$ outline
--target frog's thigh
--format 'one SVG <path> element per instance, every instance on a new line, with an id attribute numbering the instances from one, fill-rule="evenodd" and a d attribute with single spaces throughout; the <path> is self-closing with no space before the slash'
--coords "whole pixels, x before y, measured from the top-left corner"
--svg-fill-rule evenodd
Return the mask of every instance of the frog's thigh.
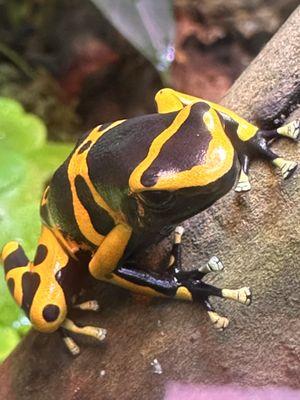
<path id="1" fill-rule="evenodd" d="M 155 99 L 157 107 L 159 113 L 165 113 L 178 111 L 182 109 L 186 105 L 195 103 L 201 101 L 199 98 L 181 93 L 169 88 L 164 88 L 157 92 Z"/>
<path id="2" fill-rule="evenodd" d="M 43 332 L 51 332 L 56 330 L 61 324 L 65 318 L 67 310 L 66 301 L 63 289 L 57 279 L 58 266 L 67 268 L 69 258 L 65 251 L 51 231 L 47 228 L 43 227 L 35 257 L 33 262 L 29 261 L 20 245 L 15 242 L 10 242 L 4 247 L 2 255 L 4 262 L 5 273 L 7 282 L 12 294 L 16 301 L 23 309 L 36 329 Z"/>
<path id="3" fill-rule="evenodd" d="M 120 224 L 113 228 L 105 238 L 95 253 L 92 259 L 89 264 L 89 270 L 92 276 L 97 279 L 101 279 L 107 274 L 111 273 L 115 268 L 122 257 L 126 248 L 128 243 L 131 236 L 132 230 L 129 226 Z"/>

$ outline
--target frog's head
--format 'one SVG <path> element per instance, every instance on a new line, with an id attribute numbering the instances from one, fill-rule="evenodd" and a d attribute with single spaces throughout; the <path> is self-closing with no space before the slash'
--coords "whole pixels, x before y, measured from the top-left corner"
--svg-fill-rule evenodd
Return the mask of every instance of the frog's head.
<path id="1" fill-rule="evenodd" d="M 214 172 L 216 168 L 208 170 L 201 166 L 178 172 L 174 169 L 168 170 L 161 170 L 159 175 L 151 175 L 152 184 L 140 186 L 138 190 L 132 191 L 137 201 L 138 205 L 137 209 L 140 223 L 144 226 L 160 227 L 161 226 L 177 224 L 204 210 L 229 191 L 233 186 L 236 180 L 239 169 L 237 166 L 237 161 L 234 155 L 227 169 L 224 165 L 223 174 L 215 174 L 216 178 L 214 179 Z M 144 179 L 144 185 L 148 180 Z"/>
<path id="2" fill-rule="evenodd" d="M 171 127 L 155 138 L 150 147 L 147 156 L 136 167 L 132 172 L 129 179 L 129 186 L 131 191 L 138 199 L 141 212 L 150 210 L 161 218 L 168 218 L 170 223 L 175 223 L 195 214 L 207 207 L 224 194 L 232 187 L 238 170 L 236 167 L 234 150 L 230 141 L 224 132 L 218 114 L 208 106 L 201 103 L 186 107 L 178 114 Z"/>

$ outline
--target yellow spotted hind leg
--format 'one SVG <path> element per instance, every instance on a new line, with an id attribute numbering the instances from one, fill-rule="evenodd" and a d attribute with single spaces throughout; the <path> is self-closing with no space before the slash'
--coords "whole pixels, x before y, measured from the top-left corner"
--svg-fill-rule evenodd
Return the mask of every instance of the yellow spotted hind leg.
<path id="1" fill-rule="evenodd" d="M 72 264 L 73 259 L 71 259 L 54 235 L 48 228 L 43 227 L 36 253 L 34 260 L 30 261 L 27 257 L 22 247 L 16 242 L 11 242 L 4 246 L 2 253 L 6 281 L 13 297 L 21 308 L 22 307 L 35 329 L 44 332 L 50 333 L 58 329 L 66 317 L 67 313 L 67 301 L 63 284 L 59 277 L 61 276 L 63 270 Z"/>

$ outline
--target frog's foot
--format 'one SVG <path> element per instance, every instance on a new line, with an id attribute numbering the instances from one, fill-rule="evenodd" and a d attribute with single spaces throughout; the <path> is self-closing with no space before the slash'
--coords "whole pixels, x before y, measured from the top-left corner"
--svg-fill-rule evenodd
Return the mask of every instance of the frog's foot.
<path id="1" fill-rule="evenodd" d="M 235 188 L 235 191 L 238 192 L 247 192 L 247 191 L 251 190 L 251 184 L 250 184 L 248 175 L 242 170 L 241 169 L 240 177 L 238 182 Z"/>
<path id="2" fill-rule="evenodd" d="M 284 159 L 280 157 L 278 157 L 273 160 L 273 165 L 274 165 L 280 169 L 284 179 L 287 179 L 293 175 L 297 168 L 297 163 L 293 161 L 289 161 Z"/>
<path id="3" fill-rule="evenodd" d="M 214 256 L 212 257 L 211 257 L 207 264 L 204 266 L 199 268 L 198 271 L 201 273 L 206 274 L 211 272 L 218 273 L 223 271 L 224 270 L 224 266 L 218 257 Z"/>
<path id="4" fill-rule="evenodd" d="M 281 136 L 287 137 L 292 139 L 295 140 L 299 140 L 300 136 L 300 120 L 295 120 L 288 124 L 281 127 L 277 129 L 277 133 Z"/>
<path id="5" fill-rule="evenodd" d="M 252 298 L 252 293 L 250 288 L 248 287 L 244 287 L 239 289 L 234 290 L 230 289 L 222 289 L 222 296 L 223 298 L 232 300 L 248 306 L 251 304 Z"/>
<path id="6" fill-rule="evenodd" d="M 100 307 L 99 308 L 99 303 L 95 300 L 90 300 L 83 303 L 74 305 L 73 308 L 82 310 L 87 311 L 98 311 Z"/>
<path id="7" fill-rule="evenodd" d="M 212 310 L 207 312 L 210 319 L 213 324 L 214 328 L 218 330 L 218 331 L 222 331 L 228 327 L 229 323 L 229 319 L 226 317 L 221 316 L 216 312 Z"/>
<path id="8" fill-rule="evenodd" d="M 80 334 L 93 337 L 94 338 L 100 341 L 102 341 L 106 338 L 107 331 L 106 329 L 92 326 L 85 326 L 81 327 L 77 326 L 74 322 L 69 319 L 65 319 L 65 320 L 61 326 L 62 327 L 64 332 L 69 331 L 73 333 Z M 75 355 L 79 354 L 80 350 L 78 346 L 72 338 L 65 333 L 64 342 L 69 350 L 73 355 Z"/>

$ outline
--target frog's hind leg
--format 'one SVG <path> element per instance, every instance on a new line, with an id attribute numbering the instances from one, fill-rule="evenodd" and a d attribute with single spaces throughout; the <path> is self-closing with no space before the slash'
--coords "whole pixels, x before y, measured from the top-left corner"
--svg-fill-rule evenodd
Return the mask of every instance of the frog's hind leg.
<path id="1" fill-rule="evenodd" d="M 6 281 L 12 295 L 18 304 L 25 312 L 35 329 L 41 332 L 50 333 L 64 328 L 71 331 L 95 337 L 102 341 L 106 331 L 100 328 L 92 327 L 78 327 L 66 317 L 73 304 L 73 297 L 82 282 L 83 276 L 80 272 L 85 269 L 81 267 L 82 259 L 72 256 L 61 243 L 50 229 L 43 227 L 35 257 L 32 262 L 28 259 L 22 247 L 16 242 L 10 242 L 4 246 L 1 256 L 3 261 Z M 82 310 L 98 310 L 98 303 L 91 301 L 74 306 Z M 64 341 L 71 353 L 75 354 L 78 347 L 73 340 L 66 338 Z"/>
<path id="2" fill-rule="evenodd" d="M 6 281 L 13 297 L 26 314 L 35 328 L 42 332 L 52 332 L 58 329 L 65 318 L 67 313 L 67 304 L 63 290 L 57 281 L 54 272 L 55 268 L 59 270 L 58 265 L 64 266 L 62 254 L 57 258 L 57 265 L 54 262 L 57 249 L 53 248 L 54 240 L 51 240 L 51 234 L 47 231 L 43 230 L 36 253 L 34 260 L 31 262 L 27 257 L 22 247 L 16 242 L 10 242 L 4 246 L 1 257 L 3 261 Z M 52 249 L 53 253 L 48 250 Z"/>
<path id="3" fill-rule="evenodd" d="M 262 131 L 261 133 L 263 139 L 259 141 L 258 147 L 259 154 L 265 159 L 271 162 L 275 167 L 279 168 L 281 172 L 284 179 L 291 177 L 296 170 L 298 165 L 297 162 L 284 159 L 271 150 L 269 147 L 268 141 L 279 136 L 277 130 L 275 131 Z"/>
<path id="4" fill-rule="evenodd" d="M 291 177 L 296 170 L 298 165 L 295 161 L 288 160 L 278 155 L 273 151 L 271 150 L 270 145 L 273 141 L 281 137 L 286 137 L 296 141 L 300 139 L 300 121 L 296 120 L 277 129 L 271 130 L 258 130 L 256 134 L 245 143 L 247 148 L 248 153 L 240 155 L 239 157 L 241 165 L 241 172 L 239 181 L 235 189 L 238 192 L 247 191 L 251 188 L 248 177 L 249 165 L 250 160 L 259 157 L 271 162 L 275 167 L 279 168 L 284 179 Z"/>
<path id="5" fill-rule="evenodd" d="M 296 141 L 299 140 L 300 134 L 300 120 L 295 120 L 290 123 L 279 128 L 274 130 L 266 131 L 262 130 L 257 133 L 266 141 L 261 148 L 261 154 L 267 159 L 271 161 L 274 166 L 280 169 L 284 179 L 289 178 L 295 171 L 297 167 L 297 162 L 287 160 L 279 156 L 273 152 L 269 149 L 268 144 L 271 140 L 276 139 L 280 137 L 286 137 Z"/>

